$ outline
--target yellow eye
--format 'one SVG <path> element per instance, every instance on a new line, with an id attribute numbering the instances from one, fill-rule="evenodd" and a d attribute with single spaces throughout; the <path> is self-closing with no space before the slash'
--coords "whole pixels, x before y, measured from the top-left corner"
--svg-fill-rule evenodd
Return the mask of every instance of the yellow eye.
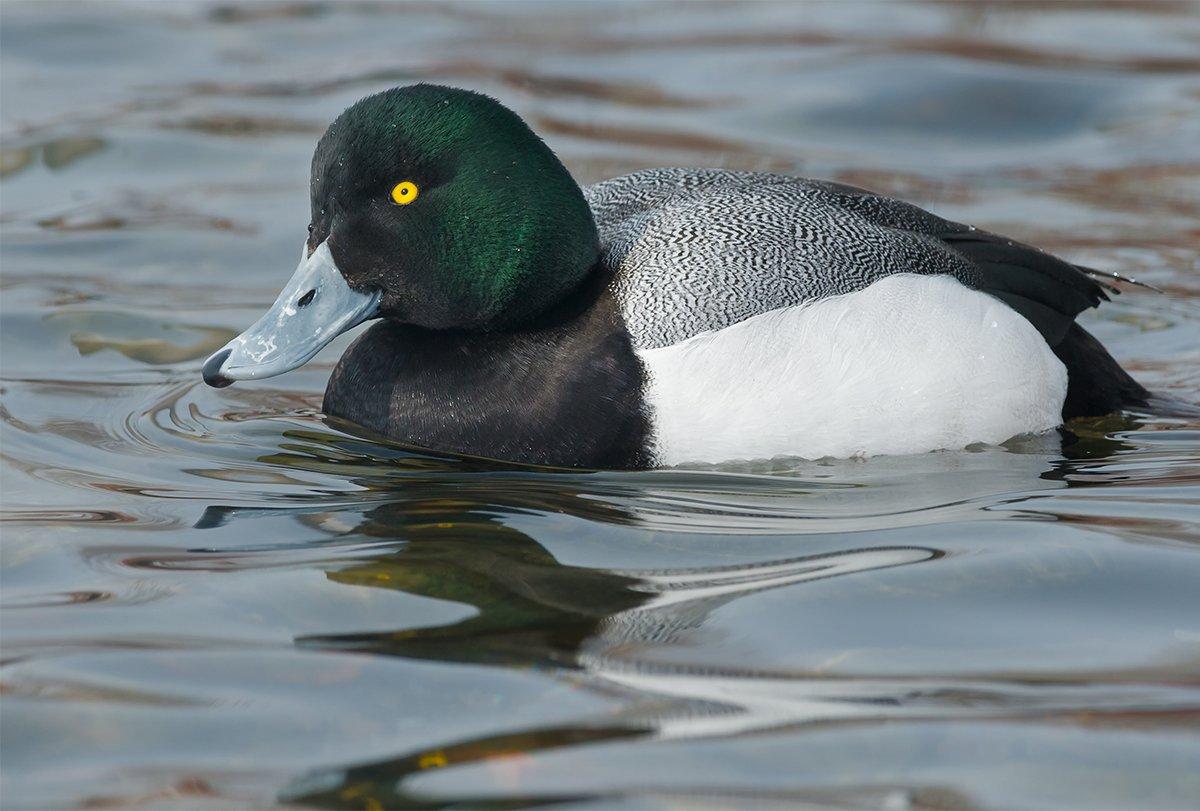
<path id="1" fill-rule="evenodd" d="M 410 181 L 404 181 L 395 185 L 391 192 L 391 197 L 394 203 L 401 205 L 406 205 L 411 203 L 416 200 L 419 194 L 419 189 L 417 185 Z"/>

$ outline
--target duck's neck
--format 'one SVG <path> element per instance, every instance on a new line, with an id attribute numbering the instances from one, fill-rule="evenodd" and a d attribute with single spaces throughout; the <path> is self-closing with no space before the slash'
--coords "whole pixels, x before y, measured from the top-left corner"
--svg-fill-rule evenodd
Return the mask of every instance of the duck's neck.
<path id="1" fill-rule="evenodd" d="M 646 451 L 649 423 L 643 399 L 644 372 L 604 276 L 597 270 L 564 301 L 521 329 L 498 333 L 434 331 L 384 320 L 370 328 L 345 353 L 331 377 L 325 394 L 324 411 L 396 440 L 427 449 L 534 464 L 575 467 L 617 468 L 646 467 L 651 463 Z"/>

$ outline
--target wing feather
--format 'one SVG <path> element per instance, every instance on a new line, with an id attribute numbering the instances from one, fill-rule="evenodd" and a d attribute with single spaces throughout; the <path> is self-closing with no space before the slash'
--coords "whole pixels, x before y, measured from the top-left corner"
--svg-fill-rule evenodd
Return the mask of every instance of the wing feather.
<path id="1" fill-rule="evenodd" d="M 605 262 L 613 274 L 613 286 L 636 344 L 643 348 L 673 344 L 704 331 L 722 328 L 763 312 L 858 290 L 894 273 L 948 273 L 970 287 L 996 296 L 1030 321 L 1053 347 L 1062 341 L 1078 313 L 1107 299 L 1110 288 L 1090 271 L 1017 241 L 943 218 L 908 203 L 843 184 L 771 174 L 699 169 L 654 169 L 597 184 L 586 189 L 606 249 Z"/>

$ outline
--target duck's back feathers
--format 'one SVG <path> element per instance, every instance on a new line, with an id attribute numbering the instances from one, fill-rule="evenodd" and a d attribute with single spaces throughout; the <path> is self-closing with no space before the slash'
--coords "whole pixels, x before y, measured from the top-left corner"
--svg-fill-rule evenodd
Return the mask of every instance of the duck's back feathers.
<path id="1" fill-rule="evenodd" d="M 584 191 L 598 223 L 605 263 L 635 345 L 642 348 L 669 346 L 700 333 L 723 328 L 762 313 L 860 289 L 885 276 L 905 272 L 970 274 L 967 261 L 916 232 L 880 225 L 837 202 L 836 194 L 820 183 L 781 175 L 696 169 L 654 169 L 599 183 Z"/>
<path id="2" fill-rule="evenodd" d="M 998 297 L 1030 321 L 1052 347 L 1064 338 L 1077 313 L 1106 299 L 1104 286 L 1077 267 L 1030 246 L 942 218 L 907 203 L 842 184 L 772 174 L 700 169 L 651 169 L 600 183 L 584 190 L 597 221 L 613 286 L 636 346 L 647 348 L 668 346 L 705 331 L 723 328 L 764 312 L 858 290 L 896 273 L 949 274 L 965 285 Z"/>

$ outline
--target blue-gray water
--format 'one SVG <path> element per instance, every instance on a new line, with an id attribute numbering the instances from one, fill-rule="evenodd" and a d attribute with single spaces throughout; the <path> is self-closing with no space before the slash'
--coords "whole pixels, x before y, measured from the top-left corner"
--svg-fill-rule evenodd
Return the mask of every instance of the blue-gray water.
<path id="1" fill-rule="evenodd" d="M 1162 287 L 1164 294 L 1134 288 L 1083 320 L 1146 385 L 1178 399 L 1200 401 L 1200 7 L 1187 3 L 406 5 L 348 3 L 65 5 L 0 5 L 3 541 L 3 806 L 9 808 L 521 807 L 554 801 L 590 807 L 1189 808 L 1200 804 L 1200 422 L 1136 413 L 1071 426 L 1080 439 L 1066 448 L 1058 436 L 904 458 L 735 465 L 712 470 L 565 474 L 497 468 L 407 453 L 351 437 L 321 422 L 319 396 L 344 340 L 300 372 L 217 391 L 199 383 L 200 358 L 255 318 L 290 274 L 306 230 L 308 157 L 323 126 L 355 98 L 421 78 L 485 90 L 522 112 L 584 182 L 655 164 L 769 168 L 861 184 Z"/>

